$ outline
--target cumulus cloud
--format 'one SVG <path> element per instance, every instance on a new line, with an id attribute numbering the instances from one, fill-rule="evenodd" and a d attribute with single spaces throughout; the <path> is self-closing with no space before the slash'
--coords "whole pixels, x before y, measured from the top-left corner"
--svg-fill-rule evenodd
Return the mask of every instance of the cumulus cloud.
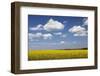
<path id="1" fill-rule="evenodd" d="M 63 44 L 66 42 L 64 41 L 59 42 L 62 44 Z"/>
<path id="2" fill-rule="evenodd" d="M 35 27 L 31 27 L 30 30 L 34 31 L 38 30 L 42 30 L 43 29 L 43 25 L 41 24 L 40 24 Z"/>
<path id="3" fill-rule="evenodd" d="M 29 40 L 33 41 L 32 40 L 33 38 L 33 34 L 31 33 L 30 33 L 28 35 Z"/>
<path id="4" fill-rule="evenodd" d="M 56 32 L 58 33 L 53 33 L 56 35 L 62 35 L 62 32 Z"/>
<path id="5" fill-rule="evenodd" d="M 53 35 L 49 33 L 43 34 L 39 32 L 34 34 L 32 33 L 27 34 L 29 35 L 29 38 L 31 41 L 35 39 L 50 39 L 54 36 Z"/>
<path id="6" fill-rule="evenodd" d="M 28 28 L 32 31 L 43 30 L 45 30 L 50 32 L 51 31 L 55 31 L 64 29 L 64 25 L 60 22 L 51 18 L 52 19 L 48 19 L 50 20 L 45 24 L 44 25 L 40 24 L 35 27 Z"/>
<path id="7" fill-rule="evenodd" d="M 67 35 L 65 34 L 64 33 L 61 37 L 65 38 Z"/>
<path id="8" fill-rule="evenodd" d="M 53 33 L 53 34 L 63 38 L 66 38 L 67 35 L 62 33 L 63 32 L 55 32 L 57 33 Z"/>
<path id="9" fill-rule="evenodd" d="M 80 33 L 75 33 L 74 36 L 87 36 L 87 31 L 84 31 Z"/>
<path id="10" fill-rule="evenodd" d="M 68 30 L 70 31 L 69 32 L 76 33 L 80 32 L 79 33 L 82 31 L 85 31 L 85 28 L 80 26 L 74 26 Z"/>
<path id="11" fill-rule="evenodd" d="M 67 23 L 67 21 L 63 21 L 63 23 Z"/>
<path id="12" fill-rule="evenodd" d="M 81 26 L 87 26 L 88 24 L 88 20 L 89 19 L 85 18 L 83 20 L 83 25 Z"/>
<path id="13" fill-rule="evenodd" d="M 41 34 L 40 32 L 35 34 L 31 33 L 27 34 L 29 35 L 29 39 L 31 40 L 35 39 L 40 38 L 42 37 L 42 33 Z"/>
<path id="14" fill-rule="evenodd" d="M 64 25 L 62 23 L 51 18 L 47 23 L 43 26 L 44 30 L 49 31 L 53 31 L 60 30 L 64 29 Z"/>
<path id="15" fill-rule="evenodd" d="M 85 28 L 80 26 L 74 26 L 68 30 L 70 32 L 74 34 L 74 36 L 87 36 L 87 32 Z"/>
<path id="16" fill-rule="evenodd" d="M 46 39 L 51 39 L 53 37 L 52 34 L 48 33 L 47 34 L 43 34 L 43 38 Z"/>

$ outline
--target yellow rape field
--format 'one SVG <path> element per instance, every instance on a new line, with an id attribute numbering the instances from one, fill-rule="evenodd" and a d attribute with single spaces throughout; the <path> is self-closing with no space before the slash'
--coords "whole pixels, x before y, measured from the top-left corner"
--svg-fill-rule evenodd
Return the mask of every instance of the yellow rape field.
<path id="1" fill-rule="evenodd" d="M 88 50 L 84 49 L 86 50 L 79 49 L 81 50 L 29 50 L 28 53 L 28 60 L 48 60 L 61 59 L 75 59 L 78 58 L 76 59 L 83 58 L 88 58 Z"/>

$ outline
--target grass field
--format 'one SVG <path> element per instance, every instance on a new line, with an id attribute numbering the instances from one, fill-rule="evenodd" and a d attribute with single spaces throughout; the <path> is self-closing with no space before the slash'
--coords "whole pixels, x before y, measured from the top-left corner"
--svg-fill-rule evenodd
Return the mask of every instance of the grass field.
<path id="1" fill-rule="evenodd" d="M 84 49 L 86 50 L 80 50 L 82 49 L 78 50 L 29 50 L 28 55 L 28 60 L 47 60 L 60 59 L 69 59 L 82 58 L 88 58 L 88 50 Z"/>

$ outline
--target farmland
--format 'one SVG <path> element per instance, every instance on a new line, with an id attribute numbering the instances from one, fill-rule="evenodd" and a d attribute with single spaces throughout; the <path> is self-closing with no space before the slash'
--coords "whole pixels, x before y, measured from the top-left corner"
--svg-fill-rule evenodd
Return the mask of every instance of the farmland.
<path id="1" fill-rule="evenodd" d="M 75 59 L 84 58 L 88 58 L 88 50 L 86 49 L 80 49 L 78 50 L 29 50 L 28 53 L 28 60 L 48 60 L 61 59 Z"/>

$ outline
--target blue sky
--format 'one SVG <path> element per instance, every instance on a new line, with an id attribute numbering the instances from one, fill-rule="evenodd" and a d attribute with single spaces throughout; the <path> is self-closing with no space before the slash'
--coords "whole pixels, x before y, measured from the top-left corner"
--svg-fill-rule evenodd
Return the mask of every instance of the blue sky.
<path id="1" fill-rule="evenodd" d="M 86 17 L 81 17 L 65 16 L 54 16 L 38 15 L 28 15 L 28 43 L 29 49 L 34 49 L 32 50 L 41 49 L 72 49 L 83 48 L 87 48 L 88 43 L 87 45 L 88 33 L 88 18 Z"/>

